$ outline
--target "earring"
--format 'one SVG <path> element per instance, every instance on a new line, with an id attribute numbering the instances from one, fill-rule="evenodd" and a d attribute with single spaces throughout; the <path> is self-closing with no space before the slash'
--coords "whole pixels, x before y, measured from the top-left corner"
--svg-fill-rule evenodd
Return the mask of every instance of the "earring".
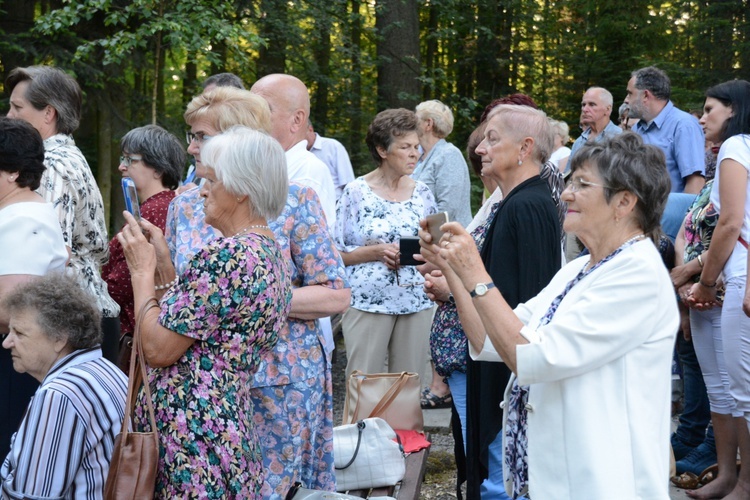
<path id="1" fill-rule="evenodd" d="M 521 159 L 518 160 L 518 164 L 520 167 L 523 163 Z"/>

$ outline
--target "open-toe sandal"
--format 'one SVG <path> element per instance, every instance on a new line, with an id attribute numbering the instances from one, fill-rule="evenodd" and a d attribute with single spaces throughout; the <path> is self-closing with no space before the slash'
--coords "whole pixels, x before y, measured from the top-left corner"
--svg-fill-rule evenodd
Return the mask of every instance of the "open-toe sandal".
<path id="1" fill-rule="evenodd" d="M 421 396 L 421 409 L 431 409 L 450 408 L 452 401 L 452 395 L 449 393 L 443 396 L 437 396 L 429 390 Z"/>
<path id="2" fill-rule="evenodd" d="M 691 472 L 685 472 L 677 476 L 670 478 L 670 481 L 676 486 L 681 489 L 697 489 L 700 485 L 699 477 Z"/>

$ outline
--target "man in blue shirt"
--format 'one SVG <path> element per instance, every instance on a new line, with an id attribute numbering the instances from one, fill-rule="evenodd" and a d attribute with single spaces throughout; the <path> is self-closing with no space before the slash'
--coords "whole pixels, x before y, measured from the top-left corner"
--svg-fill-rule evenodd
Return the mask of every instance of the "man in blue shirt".
<path id="1" fill-rule="evenodd" d="M 657 146 L 665 153 L 667 167 L 672 183 L 672 192 L 699 193 L 705 182 L 704 178 L 705 158 L 704 145 L 705 141 L 703 131 L 696 118 L 674 106 L 670 99 L 671 90 L 669 77 L 661 70 L 651 65 L 633 72 L 627 86 L 627 94 L 625 101 L 630 107 L 629 118 L 640 118 L 639 122 L 633 127 L 633 131 L 641 135 L 645 143 Z"/>
<path id="2" fill-rule="evenodd" d="M 612 122 L 610 118 L 613 104 L 613 98 L 611 93 L 602 87 L 591 87 L 584 93 L 581 104 L 581 122 L 586 128 L 579 138 L 575 141 L 571 149 L 571 157 L 585 144 L 589 141 L 599 141 L 621 133 L 622 129 Z"/>

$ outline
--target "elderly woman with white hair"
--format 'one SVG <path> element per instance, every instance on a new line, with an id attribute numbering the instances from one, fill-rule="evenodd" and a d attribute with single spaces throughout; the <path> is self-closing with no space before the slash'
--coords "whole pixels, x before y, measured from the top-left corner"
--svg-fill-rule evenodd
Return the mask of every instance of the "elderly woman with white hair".
<path id="1" fill-rule="evenodd" d="M 417 134 L 423 152 L 411 177 L 426 184 L 435 198 L 438 212 L 448 212 L 449 219 L 460 222 L 464 228 L 472 219 L 470 204 L 470 181 L 468 168 L 465 158 L 459 149 L 445 139 L 453 130 L 454 118 L 450 108 L 438 100 L 431 100 L 420 103 L 415 110 L 418 121 Z"/>
<path id="2" fill-rule="evenodd" d="M 218 498 L 260 498 L 264 472 L 260 443 L 255 432 L 251 394 L 252 378 L 263 356 L 275 345 L 279 332 L 285 329 L 292 296 L 287 262 L 267 223 L 282 213 L 289 189 L 282 146 L 266 134 L 243 127 L 234 127 L 206 142 L 201 151 L 205 221 L 222 233 L 193 255 L 184 271 L 176 277 L 164 236 L 156 226 L 142 219 L 140 226 L 130 214 L 124 213 L 128 223 L 118 236 L 131 271 L 135 306 L 138 310 L 152 302 L 141 326 L 144 353 L 150 368 L 149 375 L 161 448 L 155 496 L 159 498 L 195 497 Z M 149 426 L 141 390 L 134 425 L 138 432 Z M 152 296 L 163 294 L 158 309 Z"/>
<path id="3" fill-rule="evenodd" d="M 570 142 L 569 127 L 564 121 L 555 120 L 550 118 L 549 121 L 553 136 L 553 149 L 548 161 L 552 163 L 561 172 L 565 172 L 569 158 L 571 154 L 571 149 L 565 145 Z"/>

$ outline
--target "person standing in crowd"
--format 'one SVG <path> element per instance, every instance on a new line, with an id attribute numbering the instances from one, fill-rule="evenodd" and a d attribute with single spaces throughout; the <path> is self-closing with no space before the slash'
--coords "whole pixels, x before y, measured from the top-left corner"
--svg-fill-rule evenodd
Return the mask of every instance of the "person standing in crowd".
<path id="1" fill-rule="evenodd" d="M 335 139 L 321 136 L 315 132 L 313 125 L 308 117 L 307 142 L 307 149 L 325 164 L 328 168 L 334 184 L 337 202 L 340 197 L 344 188 L 348 183 L 354 180 L 354 173 L 348 153 L 342 144 Z"/>
<path id="2" fill-rule="evenodd" d="M 419 143 L 417 132 L 418 120 L 414 112 L 401 108 L 379 112 L 368 127 L 366 142 L 376 167 L 373 171 L 357 179 L 346 187 L 338 205 L 335 241 L 344 261 L 352 290 L 351 307 L 343 314 L 342 325 L 347 354 L 346 377 L 355 370 L 371 373 L 410 371 L 418 373 L 424 381 L 428 355 L 428 339 L 432 315 L 432 305 L 422 289 L 423 280 L 415 266 L 399 266 L 399 241 L 400 237 L 417 235 L 419 220 L 436 212 L 435 200 L 427 185 L 410 177 L 417 164 Z"/>
<path id="3" fill-rule="evenodd" d="M 563 121 L 554 120 L 550 118 L 550 125 L 554 138 L 553 150 L 549 160 L 560 172 L 565 172 L 568 160 L 572 150 L 566 146 L 570 140 L 568 124 Z"/>
<path id="4" fill-rule="evenodd" d="M 422 154 L 412 175 L 414 179 L 426 183 L 435 198 L 438 212 L 447 212 L 449 220 L 455 220 L 466 226 L 471 220 L 470 197 L 470 179 L 465 159 L 459 149 L 444 139 L 452 132 L 454 119 L 451 109 L 439 100 L 429 100 L 421 103 L 415 108 L 418 121 L 418 133 Z M 431 379 L 423 391 L 421 398 L 421 407 L 426 409 L 450 406 L 451 400 L 450 388 L 436 370 L 433 361 Z"/>
<path id="5" fill-rule="evenodd" d="M 185 164 L 186 158 L 184 147 L 176 137 L 161 127 L 153 124 L 130 130 L 120 141 L 121 151 L 120 163 L 118 169 L 124 178 L 129 178 L 134 182 L 140 204 L 140 215 L 164 232 L 169 205 L 179 184 Z M 131 280 L 126 261 L 116 236 L 109 243 L 110 260 L 103 268 L 102 274 L 111 295 L 117 302 L 121 309 L 120 318 L 121 332 L 123 336 L 133 334 L 135 325 L 135 312 L 133 308 L 133 296 Z"/>
<path id="6" fill-rule="evenodd" d="M 0 487 L 3 499 L 102 499 L 116 438 L 121 430 L 126 404 L 127 378 L 115 365 L 103 358 L 100 347 L 102 338 L 98 308 L 93 299 L 73 278 L 59 273 L 52 273 L 45 276 L 34 278 L 20 285 L 4 298 L 2 307 L 9 315 L 10 331 L 1 345 L 12 353 L 14 370 L 33 376 L 41 384 L 32 399 L 0 471 Z"/>
<path id="7" fill-rule="evenodd" d="M 19 119 L 0 118 L 0 246 L 2 253 L 0 260 L 0 301 L 19 284 L 50 272 L 62 272 L 69 258 L 56 212 L 53 207 L 34 191 L 38 188 L 44 171 L 44 146 L 40 133 L 27 122 Z M 0 456 L 6 453 L 10 446 L 12 434 L 17 430 L 30 400 L 39 384 L 32 376 L 14 371 L 10 350 L 0 349 Z M 8 333 L 8 319 L 7 313 L 0 306 L 0 336 Z"/>
<path id="8" fill-rule="evenodd" d="M 245 90 L 245 87 L 241 79 L 236 75 L 232 73 L 219 73 L 210 76 L 203 81 L 202 85 L 203 89 L 203 93 L 211 92 L 218 87 L 233 87 L 241 90 Z"/>
<path id="9" fill-rule="evenodd" d="M 659 219 L 670 188 L 662 154 L 630 132 L 586 146 L 571 158 L 571 180 L 563 194 L 570 210 L 564 226 L 580 236 L 591 253 L 568 264 L 536 295 L 512 308 L 508 293 L 482 265 L 482 259 L 471 236 L 457 224 L 445 224 L 442 240 L 434 242 L 423 228 L 420 234 L 424 258 L 442 268 L 456 301 L 474 358 L 505 363 L 515 374 L 506 390 L 504 409 L 504 460 L 506 492 L 516 498 L 527 491 L 531 498 L 668 498 L 669 374 L 674 337 L 679 318 L 669 275 L 653 242 L 659 232 Z"/>
<path id="10" fill-rule="evenodd" d="M 581 122 L 585 128 L 582 134 L 574 143 L 571 149 L 571 157 L 585 144 L 592 141 L 599 141 L 618 134 L 623 131 L 615 124 L 610 119 L 613 103 L 613 98 L 611 93 L 607 90 L 601 87 L 590 87 L 584 94 L 581 103 Z"/>
<path id="11" fill-rule="evenodd" d="M 289 314 L 292 296 L 288 266 L 267 221 L 275 219 L 283 208 L 289 190 L 283 151 L 276 141 L 263 133 L 243 127 L 236 127 L 215 136 L 201 148 L 205 222 L 224 234 L 209 241 L 192 256 L 185 270 L 177 277 L 161 230 L 143 218 L 140 224 L 125 211 L 126 225 L 117 236 L 131 272 L 135 309 L 146 308 L 141 326 L 142 343 L 153 393 L 155 415 L 161 447 L 155 496 L 159 498 L 261 498 L 264 471 L 260 440 L 256 432 L 251 396 L 252 378 L 265 354 L 274 346 Z M 149 425 L 141 389 L 133 427 L 139 432 Z M 153 298 L 155 292 L 162 298 L 158 307 Z"/>
<path id="12" fill-rule="evenodd" d="M 704 260 L 699 281 L 691 287 L 687 300 L 697 307 L 710 308 L 716 303 L 717 282 L 723 273 L 725 293 L 721 314 L 721 333 L 730 391 L 735 403 L 735 423 L 741 458 L 750 457 L 750 438 L 747 433 L 750 422 L 750 351 L 747 344 L 750 333 L 750 319 L 742 311 L 746 288 L 748 251 L 747 244 L 750 234 L 750 83 L 744 80 L 733 80 L 707 89 L 701 125 L 710 141 L 722 142 L 717 160 L 717 168 L 710 198 L 719 215 L 712 237 L 710 250 Z M 695 493 L 695 498 L 707 498 L 708 491 L 729 495 L 725 498 L 748 498 L 750 494 L 750 472 L 744 466 L 735 485 L 723 480 L 713 488 L 707 487 Z M 725 468 L 733 466 L 729 457 L 735 451 L 724 448 L 725 457 L 720 463 Z M 720 442 L 717 435 L 717 453 L 723 453 L 718 447 Z"/>
<path id="13" fill-rule="evenodd" d="M 634 71 L 627 85 L 627 95 L 624 102 L 630 107 L 629 118 L 638 118 L 639 122 L 631 129 L 643 137 L 644 143 L 656 145 L 665 153 L 668 172 L 672 182 L 671 191 L 697 194 L 704 185 L 704 137 L 697 119 L 689 114 L 676 108 L 670 99 L 671 93 L 670 81 L 666 73 L 656 67 L 650 66 Z"/>
<path id="14" fill-rule="evenodd" d="M 102 349 L 105 357 L 113 362 L 117 359 L 119 344 L 119 306 L 108 294 L 106 283 L 101 277 L 100 267 L 108 261 L 108 239 L 102 197 L 95 179 L 85 158 L 71 136 L 79 126 L 82 100 L 81 89 L 76 81 L 60 69 L 45 65 L 12 69 L 6 80 L 5 87 L 11 96 L 8 117 L 23 119 L 36 128 L 44 140 L 46 168 L 38 192 L 55 207 L 70 256 L 68 266 L 74 273 L 82 287 L 95 297 L 101 313 L 103 336 Z"/>

